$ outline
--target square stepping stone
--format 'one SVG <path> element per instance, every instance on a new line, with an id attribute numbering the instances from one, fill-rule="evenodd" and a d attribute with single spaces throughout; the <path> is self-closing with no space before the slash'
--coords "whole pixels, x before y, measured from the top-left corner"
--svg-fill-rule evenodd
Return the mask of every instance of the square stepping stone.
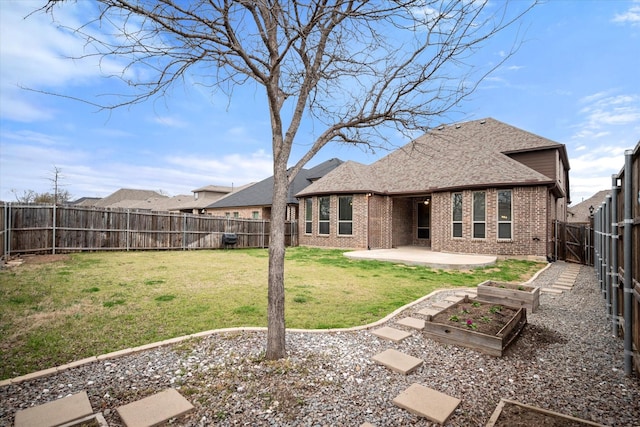
<path id="1" fill-rule="evenodd" d="M 376 427 L 373 424 L 366 422 L 360 425 L 362 426 L 359 427 Z"/>
<path id="2" fill-rule="evenodd" d="M 389 349 L 372 357 L 373 361 L 377 363 L 385 366 L 393 371 L 407 375 L 422 365 L 423 361 L 421 359 L 405 354 L 393 349 Z"/>
<path id="3" fill-rule="evenodd" d="M 447 301 L 455 304 L 463 299 L 463 297 L 451 296 L 449 296 L 445 298 L 445 301 Z"/>
<path id="4" fill-rule="evenodd" d="M 411 335 L 411 333 L 393 328 L 389 327 L 383 327 L 378 329 L 371 331 L 372 334 L 380 338 L 389 340 L 395 342 L 400 342 Z"/>
<path id="5" fill-rule="evenodd" d="M 446 301 L 439 301 L 441 302 L 437 302 L 432 305 L 433 307 L 441 309 L 445 309 L 454 304 L 451 303 Z"/>
<path id="6" fill-rule="evenodd" d="M 541 288 L 541 293 L 551 294 L 558 295 L 563 293 L 563 290 L 555 288 L 544 287 L 546 288 Z"/>
<path id="7" fill-rule="evenodd" d="M 561 284 L 557 284 L 557 283 L 553 285 L 552 284 L 552 288 L 563 290 L 572 290 L 573 287 L 571 286 L 566 286 Z"/>
<path id="8" fill-rule="evenodd" d="M 440 312 L 441 310 L 434 308 L 426 308 L 419 311 L 418 310 L 418 314 L 424 315 L 427 316 L 434 316 Z"/>
<path id="9" fill-rule="evenodd" d="M 460 403 L 460 399 L 453 397 L 424 386 L 414 383 L 399 395 L 393 399 L 393 403 L 397 406 L 406 410 L 418 416 L 424 417 L 432 421 L 443 425 Z"/>
<path id="10" fill-rule="evenodd" d="M 194 406 L 189 402 L 175 389 L 168 389 L 161 392 L 138 401 L 119 407 L 116 409 L 126 427 L 149 427 L 158 425 L 172 418 L 183 415 L 193 410 Z"/>
<path id="11" fill-rule="evenodd" d="M 93 411 L 87 395 L 86 390 L 82 392 L 60 399 L 16 412 L 15 417 L 15 427 L 52 427 L 67 423 L 92 415 Z"/>
<path id="12" fill-rule="evenodd" d="M 423 330 L 425 326 L 425 320 L 410 317 L 406 317 L 397 321 L 398 324 L 419 330 Z"/>
<path id="13" fill-rule="evenodd" d="M 575 282 L 575 280 L 573 279 L 569 279 L 561 278 L 561 277 L 556 280 L 556 283 L 569 284 L 573 285 Z"/>

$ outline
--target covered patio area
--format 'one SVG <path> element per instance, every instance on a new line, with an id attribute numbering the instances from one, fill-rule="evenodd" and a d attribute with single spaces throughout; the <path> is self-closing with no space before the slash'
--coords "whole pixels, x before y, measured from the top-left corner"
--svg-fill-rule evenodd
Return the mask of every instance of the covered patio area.
<path id="1" fill-rule="evenodd" d="M 409 246 L 403 246 L 391 249 L 360 250 L 351 252 L 347 252 L 343 255 L 353 259 L 366 259 L 402 263 L 410 265 L 421 265 L 439 269 L 468 269 L 492 265 L 496 262 L 497 256 L 463 254 L 439 252 L 435 252 L 425 247 Z"/>

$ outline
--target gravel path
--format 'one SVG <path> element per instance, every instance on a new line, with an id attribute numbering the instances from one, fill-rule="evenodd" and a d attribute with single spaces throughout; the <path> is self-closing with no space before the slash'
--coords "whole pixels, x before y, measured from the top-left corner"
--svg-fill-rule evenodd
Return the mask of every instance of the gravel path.
<path id="1" fill-rule="evenodd" d="M 263 361 L 266 333 L 259 331 L 222 333 L 107 361 L 92 363 L 47 377 L 0 388 L 0 426 L 12 426 L 15 411 L 85 390 L 95 411 L 102 411 L 110 427 L 122 425 L 115 408 L 170 387 L 176 388 L 196 407 L 195 411 L 172 424 L 183 426 L 359 426 L 366 421 L 376 426 L 431 426 L 429 422 L 393 405 L 391 400 L 415 382 L 461 399 L 462 403 L 447 422 L 447 426 L 484 426 L 500 399 L 504 397 L 612 426 L 640 426 L 640 379 L 625 377 L 623 369 L 623 340 L 611 336 L 611 327 L 605 316 L 604 302 L 592 268 L 582 267 L 574 289 L 559 296 L 541 295 L 541 307 L 535 314 L 528 313 L 529 324 L 501 359 L 459 347 L 443 345 L 423 337 L 417 332 L 399 344 L 375 338 L 368 330 L 327 333 L 288 333 L 287 340 L 289 358 L 276 362 Z M 426 361 L 415 373 L 404 377 L 372 362 L 371 356 L 392 347 Z M 451 294 L 445 291 L 414 305 L 385 323 L 402 330 L 394 321 L 418 311 Z M 551 286 L 566 265 L 557 261 L 536 278 L 534 284 L 543 287 Z"/>

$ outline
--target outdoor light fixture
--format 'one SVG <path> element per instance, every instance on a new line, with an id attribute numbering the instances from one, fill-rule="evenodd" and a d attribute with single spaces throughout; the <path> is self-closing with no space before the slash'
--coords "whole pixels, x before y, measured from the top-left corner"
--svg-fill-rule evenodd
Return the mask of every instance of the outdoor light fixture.
<path id="1" fill-rule="evenodd" d="M 589 212 L 590 216 L 593 216 L 594 208 L 592 205 L 590 206 L 589 207 Z"/>

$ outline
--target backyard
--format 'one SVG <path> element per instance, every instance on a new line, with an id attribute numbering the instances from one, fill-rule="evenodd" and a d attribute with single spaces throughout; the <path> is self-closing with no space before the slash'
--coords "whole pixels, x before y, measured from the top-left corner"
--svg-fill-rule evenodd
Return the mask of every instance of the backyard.
<path id="1" fill-rule="evenodd" d="M 81 253 L 51 257 L 27 257 L 24 265 L 0 271 L 0 379 L 5 379 L 100 354 L 212 329 L 239 326 L 266 326 L 266 316 L 268 251 L 264 249 L 241 250 Z M 486 280 L 509 281 L 525 281 L 544 265 L 540 263 L 516 260 L 500 261 L 494 266 L 465 271 L 448 271 L 376 261 L 350 260 L 343 256 L 344 251 L 298 247 L 288 249 L 285 268 L 286 322 L 288 328 L 322 329 L 351 327 L 376 321 L 400 307 L 437 289 L 473 286 Z"/>

